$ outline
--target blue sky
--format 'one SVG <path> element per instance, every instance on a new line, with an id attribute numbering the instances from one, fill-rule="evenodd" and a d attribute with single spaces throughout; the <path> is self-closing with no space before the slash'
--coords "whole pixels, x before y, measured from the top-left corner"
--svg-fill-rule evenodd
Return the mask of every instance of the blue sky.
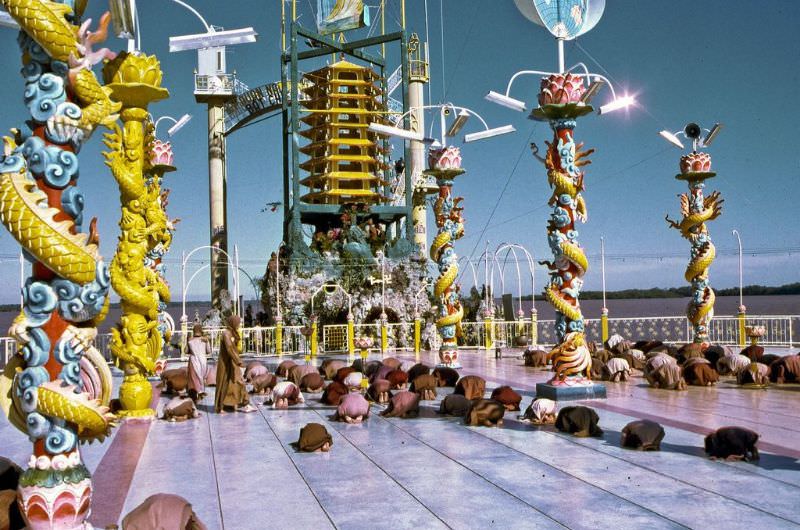
<path id="1" fill-rule="evenodd" d="M 591 257 L 599 253 L 600 236 L 606 239 L 608 289 L 681 285 L 689 244 L 666 225 L 664 215 L 679 215 L 678 195 L 686 186 L 675 178 L 680 152 L 656 135 L 660 129 L 680 130 L 688 120 L 709 126 L 718 120 L 726 126 L 710 150 L 718 177 L 709 182 L 709 190 L 718 189 L 725 200 L 723 215 L 708 226 L 721 254 L 712 268 L 712 285 L 726 288 L 737 284 L 736 256 L 725 253 L 737 247 L 731 229 L 739 229 L 745 249 L 779 249 L 800 247 L 795 215 L 800 164 L 795 127 L 800 41 L 794 33 L 800 21 L 800 3 L 793 0 L 706 0 L 609 0 L 602 20 L 592 31 L 566 46 L 567 66 L 583 60 L 592 71 L 609 74 L 618 90 L 635 94 L 642 108 L 580 119 L 575 136 L 597 150 L 585 172 L 589 222 L 580 227 L 580 240 Z M 556 68 L 556 46 L 549 34 L 520 15 L 511 0 L 444 0 L 443 49 L 439 0 L 428 0 L 433 102 L 447 101 L 474 109 L 492 125 L 514 124 L 517 133 L 469 144 L 461 149 L 467 173 L 456 182 L 455 194 L 463 196 L 468 234 L 456 244 L 459 255 L 478 257 L 488 239 L 492 248 L 503 241 L 515 241 L 533 249 L 536 259 L 548 259 L 545 228 L 550 194 L 543 168 L 530 155 L 527 144 L 551 138 L 548 126 L 482 99 L 488 90 L 504 91 L 507 81 L 517 70 Z M 150 108 L 154 115 L 192 113 L 195 117 L 173 140 L 178 171 L 167 176 L 171 216 L 181 218 L 167 271 L 175 299 L 180 299 L 180 253 L 208 242 L 208 201 L 205 108 L 195 103 L 192 93 L 196 56 L 193 52 L 168 53 L 168 36 L 203 32 L 200 22 L 171 0 L 140 0 L 143 51 L 159 55 L 171 98 Z M 253 276 L 262 275 L 267 257 L 280 241 L 281 213 L 260 213 L 265 202 L 281 200 L 280 122 L 277 118 L 237 132 L 228 139 L 228 215 L 230 242 L 238 244 L 243 267 Z M 236 47 L 228 57 L 228 67 L 251 87 L 279 79 L 280 0 L 191 1 L 210 23 L 230 29 L 252 24 L 260 34 L 258 43 Z M 82 151 L 80 184 L 86 196 L 86 217 L 99 216 L 102 254 L 109 260 L 114 252 L 119 214 L 117 186 L 101 161 L 99 133 Z M 0 30 L 4 83 L 0 84 L 3 129 L 22 126 L 25 117 L 15 31 Z M 778 284 L 798 281 L 796 253 L 745 255 L 745 283 Z M 17 298 L 17 263 L 1 262 L 0 267 L 0 302 L 14 302 Z M 408 28 L 425 36 L 424 1 L 407 1 Z M 539 80 L 528 76 L 515 83 L 512 96 L 534 104 Z M 189 299 L 208 297 L 208 279 L 202 273 L 189 289 Z M 600 260 L 592 258 L 585 289 L 600 289 Z M 0 234 L 0 255 L 16 254 L 19 245 L 3 230 Z M 400 0 L 390 0 L 386 30 L 396 30 Z M 302 24 L 313 26 L 309 0 L 298 2 Z M 88 9 L 96 20 L 105 4 L 92 0 Z M 537 291 L 545 283 L 545 270 L 536 270 Z M 390 61 L 399 56 L 398 49 L 389 49 Z M 121 50 L 125 43 L 114 40 L 110 46 Z M 462 279 L 467 286 L 473 281 L 469 273 Z M 610 98 L 604 91 L 595 101 Z"/>

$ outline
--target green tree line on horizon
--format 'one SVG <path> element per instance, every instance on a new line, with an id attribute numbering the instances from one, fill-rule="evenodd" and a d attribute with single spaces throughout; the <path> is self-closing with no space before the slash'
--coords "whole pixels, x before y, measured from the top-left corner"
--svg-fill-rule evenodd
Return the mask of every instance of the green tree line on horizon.
<path id="1" fill-rule="evenodd" d="M 683 287 L 661 288 L 655 287 L 647 289 L 630 289 L 606 292 L 606 299 L 640 299 L 663 298 L 676 298 L 689 297 L 691 293 L 691 286 L 681 286 Z M 758 285 L 752 285 L 744 286 L 742 291 L 744 296 L 775 295 L 800 295 L 800 282 L 773 287 Z M 715 289 L 716 296 L 739 296 L 739 287 Z M 580 297 L 584 300 L 591 300 L 602 299 L 602 291 L 582 291 Z M 531 295 L 523 296 L 523 300 L 531 300 Z M 536 295 L 536 300 L 543 300 L 544 296 Z"/>
<path id="2" fill-rule="evenodd" d="M 606 299 L 641 299 L 664 298 L 679 298 L 691 296 L 691 286 L 684 287 L 668 288 L 630 289 L 606 292 Z M 773 287 L 758 285 L 743 286 L 743 292 L 744 296 L 775 295 L 800 295 L 800 282 Z M 739 292 L 738 286 L 733 288 L 715 289 L 716 296 L 738 296 Z M 593 300 L 602 299 L 602 291 L 582 291 L 581 300 Z M 198 306 L 204 307 L 209 305 L 211 301 L 186 301 L 187 308 Z M 19 304 L 1 304 L 0 311 L 19 311 Z M 181 302 L 172 302 L 169 307 L 179 307 Z M 523 295 L 523 300 L 531 300 L 531 295 Z M 536 295 L 536 300 L 544 300 L 544 296 Z M 111 306 L 118 307 L 119 303 L 115 303 Z M 476 296 L 480 301 L 480 295 Z"/>

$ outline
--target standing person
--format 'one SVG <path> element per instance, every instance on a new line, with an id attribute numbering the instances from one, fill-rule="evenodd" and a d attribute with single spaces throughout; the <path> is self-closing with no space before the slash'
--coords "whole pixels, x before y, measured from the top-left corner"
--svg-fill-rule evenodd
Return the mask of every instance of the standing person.
<path id="1" fill-rule="evenodd" d="M 227 321 L 227 326 L 222 334 L 217 365 L 216 378 L 215 413 L 222 413 L 225 408 L 233 408 L 241 412 L 252 412 L 257 409 L 250 404 L 241 369 L 243 365 L 240 356 L 240 345 L 239 327 L 241 323 L 240 317 L 232 314 Z"/>
<path id="2" fill-rule="evenodd" d="M 193 325 L 192 337 L 188 342 L 189 359 L 188 370 L 189 379 L 188 386 L 189 397 L 196 403 L 204 398 L 206 394 L 205 389 L 205 382 L 208 370 L 207 361 L 208 357 L 212 354 L 211 344 L 209 338 L 204 335 L 202 324 L 198 322 Z"/>
<path id="3" fill-rule="evenodd" d="M 245 311 L 244 320 L 244 325 L 247 329 L 253 326 L 253 320 L 252 305 L 248 304 Z"/>

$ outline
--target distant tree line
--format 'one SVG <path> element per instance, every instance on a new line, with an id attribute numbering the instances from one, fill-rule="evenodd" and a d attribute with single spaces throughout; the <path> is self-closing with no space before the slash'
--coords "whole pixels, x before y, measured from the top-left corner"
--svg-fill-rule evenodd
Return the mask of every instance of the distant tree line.
<path id="1" fill-rule="evenodd" d="M 687 285 L 682 287 L 670 288 L 631 289 L 616 291 L 606 291 L 606 299 L 638 299 L 661 298 L 682 298 L 691 296 L 691 287 Z M 774 287 L 755 285 L 743 286 L 743 295 L 747 296 L 768 295 L 800 295 L 800 283 L 793 283 Z M 739 296 L 739 287 L 721 289 L 715 289 L 716 296 Z M 581 299 L 602 299 L 602 291 L 581 291 Z M 536 300 L 544 300 L 543 296 L 536 294 Z M 523 296 L 523 300 L 530 300 L 531 295 Z"/>

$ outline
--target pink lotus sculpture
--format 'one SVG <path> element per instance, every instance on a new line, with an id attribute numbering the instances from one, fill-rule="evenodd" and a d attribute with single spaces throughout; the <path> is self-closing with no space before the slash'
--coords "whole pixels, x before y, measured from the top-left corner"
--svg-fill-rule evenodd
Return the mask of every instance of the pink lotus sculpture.
<path id="1" fill-rule="evenodd" d="M 540 91 L 538 97 L 538 101 L 540 106 L 555 104 L 560 104 L 579 103 L 586 89 L 582 77 L 567 73 L 565 74 L 554 74 L 541 80 Z"/>
<path id="2" fill-rule="evenodd" d="M 711 158 L 709 154 L 705 152 L 692 152 L 692 153 L 682 156 L 680 160 L 680 170 L 682 174 L 701 172 L 711 172 Z"/>
<path id="3" fill-rule="evenodd" d="M 171 142 L 165 142 L 157 139 L 153 141 L 151 148 L 151 165 L 165 165 L 172 166 L 174 161 L 174 156 L 172 150 Z"/>
<path id="4" fill-rule="evenodd" d="M 428 155 L 428 165 L 431 170 L 440 170 L 461 169 L 462 160 L 459 147 L 448 146 L 438 149 L 430 149 Z"/>

